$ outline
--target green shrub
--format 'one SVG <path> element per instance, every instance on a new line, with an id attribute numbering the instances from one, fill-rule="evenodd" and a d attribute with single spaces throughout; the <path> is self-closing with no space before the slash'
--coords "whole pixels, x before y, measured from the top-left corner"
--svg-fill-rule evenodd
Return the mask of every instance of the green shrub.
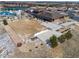
<path id="1" fill-rule="evenodd" d="M 57 46 L 58 45 L 57 41 L 57 37 L 54 35 L 50 37 L 51 48 L 52 46 L 53 48 Z"/>
<path id="2" fill-rule="evenodd" d="M 8 24 L 6 20 L 3 20 L 3 24 L 5 25 L 9 25 Z"/>
<path id="3" fill-rule="evenodd" d="M 58 37 L 58 41 L 61 43 L 63 43 L 64 42 L 66 38 L 65 35 L 60 35 L 62 36 Z"/>
<path id="4" fill-rule="evenodd" d="M 67 40 L 72 38 L 72 34 L 71 31 L 68 31 L 65 35 L 65 36 Z"/>

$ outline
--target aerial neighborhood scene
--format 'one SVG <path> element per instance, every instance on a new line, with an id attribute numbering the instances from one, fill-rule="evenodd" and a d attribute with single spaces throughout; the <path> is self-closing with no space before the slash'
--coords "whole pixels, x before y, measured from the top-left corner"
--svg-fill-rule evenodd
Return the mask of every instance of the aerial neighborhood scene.
<path id="1" fill-rule="evenodd" d="M 41 1 L 43 2 L 39 1 L 0 1 L 0 58 L 78 58 L 79 56 L 79 2 L 57 2 Z"/>

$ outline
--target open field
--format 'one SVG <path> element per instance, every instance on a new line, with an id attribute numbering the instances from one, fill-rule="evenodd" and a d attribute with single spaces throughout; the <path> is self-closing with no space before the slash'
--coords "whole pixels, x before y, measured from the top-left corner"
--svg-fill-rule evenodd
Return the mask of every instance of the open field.
<path id="1" fill-rule="evenodd" d="M 31 57 L 29 58 L 36 57 L 40 57 L 38 58 L 45 57 L 65 57 L 65 58 L 69 57 L 73 58 L 71 57 L 79 57 L 79 47 L 78 49 L 79 43 L 79 30 L 77 29 L 73 30 L 71 30 L 71 31 L 73 35 L 74 36 L 70 39 L 68 40 L 64 40 L 66 41 L 60 44 L 55 48 L 54 49 L 50 49 L 47 47 L 46 46 L 44 43 L 40 41 L 39 40 L 40 43 L 36 42 L 38 41 L 32 41 L 32 43 L 29 43 L 29 42 L 25 45 L 23 45 L 23 48 L 22 46 L 20 50 L 15 49 L 17 50 L 14 52 L 14 55 L 9 56 L 14 58 L 15 57 L 21 58 L 19 57 Z M 42 44 L 43 43 L 42 47 L 40 44 L 41 42 Z M 34 47 L 38 46 L 38 48 L 36 48 Z M 31 49 L 33 51 L 28 51 Z M 38 44 L 35 44 L 36 43 Z M 26 51 L 26 52 L 25 53 L 25 51 Z"/>
<path id="2" fill-rule="evenodd" d="M 9 26 L 17 33 L 21 35 L 31 35 L 35 34 L 35 33 L 40 31 L 45 29 L 44 28 L 44 27 L 37 22 L 38 21 L 32 20 L 21 20 L 17 21 L 9 23 Z"/>

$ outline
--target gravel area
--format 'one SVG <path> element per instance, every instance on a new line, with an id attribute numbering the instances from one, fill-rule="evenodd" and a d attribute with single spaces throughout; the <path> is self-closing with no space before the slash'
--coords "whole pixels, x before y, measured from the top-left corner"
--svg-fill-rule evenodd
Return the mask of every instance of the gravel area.
<path id="1" fill-rule="evenodd" d="M 63 55 L 64 58 L 78 58 L 79 56 L 79 32 L 77 31 L 72 30 L 73 36 L 70 40 L 65 41 L 61 46 L 62 46 L 64 52 Z"/>
<path id="2" fill-rule="evenodd" d="M 29 39 L 28 40 L 30 41 L 28 41 L 23 45 L 17 49 L 17 47 L 14 53 L 15 54 L 9 57 L 18 58 L 22 58 L 20 57 L 27 58 L 43 58 L 52 57 L 52 53 L 51 49 L 50 49 L 45 45 L 47 44 L 45 44 L 41 41 L 39 39 L 32 41 Z M 42 44 L 42 45 L 41 46 L 41 44 Z"/>
<path id="3" fill-rule="evenodd" d="M 12 42 L 8 34 L 2 26 L 0 26 L 0 47 L 3 47 L 4 51 L 3 49 L 3 53 L 0 53 L 0 57 L 7 57 L 9 53 L 12 53 L 14 51 L 15 47 L 14 43 Z"/>
<path id="4" fill-rule="evenodd" d="M 40 48 L 31 49 L 33 50 L 31 52 L 30 50 L 27 52 L 21 52 L 20 50 L 16 49 L 17 50 L 13 53 L 15 54 L 9 57 L 14 58 L 46 58 L 50 57 L 51 58 L 52 57 L 52 53 L 51 50 L 44 46 Z"/>
<path id="5" fill-rule="evenodd" d="M 47 57 L 52 58 L 50 57 L 55 58 L 59 58 L 57 57 L 61 58 L 59 57 L 64 58 L 78 58 L 79 56 L 79 47 L 78 49 L 79 43 L 79 39 L 78 35 L 79 37 L 79 32 L 74 30 L 72 30 L 73 37 L 71 39 L 67 40 L 63 43 L 59 44 L 56 48 L 52 49 L 51 49 L 47 47 L 45 46 L 47 45 L 43 45 L 43 46 L 39 48 L 40 47 L 36 48 L 33 48 L 35 46 L 32 46 L 33 49 L 32 50 L 32 51 L 27 52 L 23 52 L 17 49 L 16 50 L 14 53 L 15 54 L 10 56 L 10 57 L 15 58 L 49 58 Z M 35 41 L 35 43 L 36 43 L 36 42 Z M 26 46 L 26 48 L 27 48 L 27 47 Z"/>

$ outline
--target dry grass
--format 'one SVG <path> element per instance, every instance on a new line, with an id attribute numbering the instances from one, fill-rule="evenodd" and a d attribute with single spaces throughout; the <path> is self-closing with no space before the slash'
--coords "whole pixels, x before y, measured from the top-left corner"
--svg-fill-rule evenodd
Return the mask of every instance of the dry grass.
<path id="1" fill-rule="evenodd" d="M 10 27 L 17 33 L 22 34 L 22 35 L 27 34 L 31 35 L 42 30 L 43 30 L 44 27 L 37 22 L 38 21 L 32 20 L 20 20 L 18 21 L 17 21 L 9 23 Z"/>
<path id="2" fill-rule="evenodd" d="M 54 58 L 61 58 L 63 55 L 63 50 L 61 45 L 58 45 L 58 46 L 52 49 L 52 54 Z"/>

